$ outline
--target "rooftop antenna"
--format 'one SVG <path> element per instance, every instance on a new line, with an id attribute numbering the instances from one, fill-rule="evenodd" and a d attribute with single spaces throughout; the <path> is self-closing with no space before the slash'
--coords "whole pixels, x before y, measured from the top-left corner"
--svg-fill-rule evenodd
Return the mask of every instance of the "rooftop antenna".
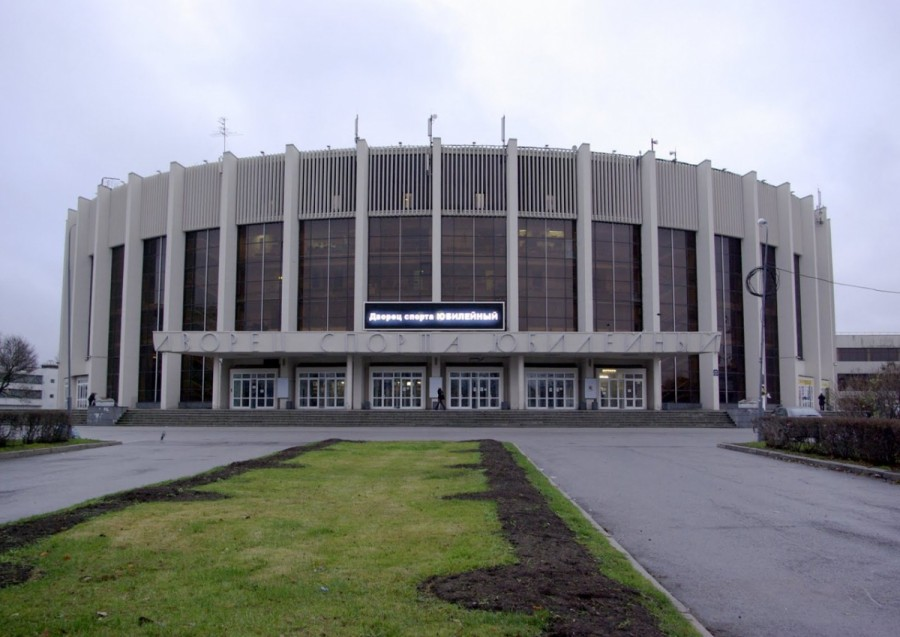
<path id="1" fill-rule="evenodd" d="M 651 152 L 655 152 L 655 147 L 658 143 L 658 140 L 655 139 L 651 137 L 650 143 L 651 145 Z"/>
<path id="2" fill-rule="evenodd" d="M 502 144 L 504 145 L 506 144 L 505 123 L 505 116 L 504 114 L 501 118 L 501 136 Z"/>
<path id="3" fill-rule="evenodd" d="M 218 126 L 217 131 L 211 134 L 211 136 L 221 136 L 223 139 L 223 155 L 227 150 L 227 138 L 230 136 L 239 135 L 240 133 L 232 130 L 227 127 L 227 117 L 220 117 L 218 120 Z"/>
<path id="4" fill-rule="evenodd" d="M 436 114 L 431 114 L 428 119 L 428 132 L 429 144 L 433 144 L 433 122 L 437 119 L 438 115 Z"/>
<path id="5" fill-rule="evenodd" d="M 355 143 L 358 143 L 359 139 L 359 118 L 358 113 L 355 118 L 354 131 L 354 139 Z"/>

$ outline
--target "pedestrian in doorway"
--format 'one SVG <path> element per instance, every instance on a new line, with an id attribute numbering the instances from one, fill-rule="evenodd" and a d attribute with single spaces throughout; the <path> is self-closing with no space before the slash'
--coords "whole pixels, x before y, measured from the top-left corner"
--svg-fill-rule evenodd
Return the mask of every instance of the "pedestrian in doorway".
<path id="1" fill-rule="evenodd" d="M 818 399 L 819 407 L 820 411 L 824 411 L 826 403 L 826 398 L 823 392 L 819 394 Z"/>
<path id="2" fill-rule="evenodd" d="M 91 393 L 88 397 L 88 406 L 91 407 L 95 406 L 96 397 L 96 393 Z"/>
<path id="3" fill-rule="evenodd" d="M 438 388 L 437 393 L 437 410 L 446 410 L 445 396 L 444 392 L 442 388 Z"/>

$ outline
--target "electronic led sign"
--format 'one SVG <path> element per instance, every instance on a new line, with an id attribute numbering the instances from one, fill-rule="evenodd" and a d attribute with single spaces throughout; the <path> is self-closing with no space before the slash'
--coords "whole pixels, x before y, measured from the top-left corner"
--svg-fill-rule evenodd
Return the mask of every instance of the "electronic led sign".
<path id="1" fill-rule="evenodd" d="M 418 302 L 366 302 L 365 307 L 365 330 L 458 330 L 462 331 L 483 330 L 496 330 L 501 331 L 505 329 L 504 302 L 454 302 L 440 303 Z"/>

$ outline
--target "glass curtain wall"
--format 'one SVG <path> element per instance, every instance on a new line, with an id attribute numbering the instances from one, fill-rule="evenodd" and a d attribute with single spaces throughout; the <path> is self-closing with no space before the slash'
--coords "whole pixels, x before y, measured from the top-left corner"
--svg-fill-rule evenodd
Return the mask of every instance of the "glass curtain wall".
<path id="1" fill-rule="evenodd" d="M 601 222 L 593 222 L 593 261 L 594 329 L 600 332 L 627 331 L 639 332 L 643 330 L 640 227 L 635 225 Z"/>
<path id="2" fill-rule="evenodd" d="M 766 392 L 769 396 L 768 402 L 774 404 L 780 403 L 780 351 L 778 335 L 778 301 L 777 288 L 778 274 L 776 258 L 776 248 L 770 245 L 766 248 L 764 244 L 761 248 L 766 265 L 766 269 L 769 274 L 765 307 Z"/>
<path id="3" fill-rule="evenodd" d="M 185 331 L 215 331 L 217 323 L 218 276 L 219 270 L 219 229 L 215 228 L 185 233 L 185 259 L 182 327 Z M 182 356 L 180 402 L 211 404 L 213 384 L 212 359 L 200 356 Z"/>
<path id="4" fill-rule="evenodd" d="M 402 217 L 372 217 L 369 221 L 369 256 L 368 301 L 430 301 L 432 292 L 431 279 L 432 275 L 431 252 L 431 217 L 419 216 Z"/>
<path id="5" fill-rule="evenodd" d="M 506 219 L 501 217 L 443 216 L 442 221 L 441 249 L 442 253 L 441 293 L 443 301 L 506 301 L 507 289 L 507 270 Z"/>
<path id="6" fill-rule="evenodd" d="M 575 240 L 575 221 L 561 219 L 521 218 L 519 222 L 518 256 L 519 262 L 519 277 L 520 329 L 524 331 L 577 331 L 576 247 Z"/>
<path id="7" fill-rule="evenodd" d="M 238 247 L 236 275 L 236 304 L 235 328 L 239 331 L 277 331 L 281 329 L 282 267 L 283 225 L 278 222 L 247 225 L 238 227 Z"/>
<path id="8" fill-rule="evenodd" d="M 743 305 L 744 278 L 742 273 L 741 240 L 717 235 L 715 241 L 717 315 L 718 329 L 723 334 L 718 358 L 719 378 L 719 397 L 721 405 L 736 404 L 746 397 L 745 359 Z"/>
<path id="9" fill-rule="evenodd" d="M 107 345 L 107 364 L 106 397 L 115 400 L 118 404 L 118 390 L 120 371 L 121 326 L 124 285 L 124 246 L 118 246 L 111 249 L 110 303 L 109 308 L 109 329 Z"/>
<path id="10" fill-rule="evenodd" d="M 300 330 L 317 331 L 349 331 L 353 329 L 354 307 L 354 262 L 355 220 L 351 218 L 300 221 L 300 237 L 298 309 L 297 323 Z"/>
<path id="11" fill-rule="evenodd" d="M 158 356 L 153 345 L 153 332 L 163 329 L 165 270 L 166 236 L 144 240 L 143 252 L 139 353 L 138 392 L 137 403 L 159 403 L 161 390 L 161 369 L 162 357 Z"/>
<path id="12" fill-rule="evenodd" d="M 660 330 L 665 331 L 698 331 L 696 239 L 694 232 L 668 228 L 659 228 L 660 316 Z M 662 403 L 677 403 L 700 404 L 699 356 L 695 355 L 664 357 L 661 362 Z"/>

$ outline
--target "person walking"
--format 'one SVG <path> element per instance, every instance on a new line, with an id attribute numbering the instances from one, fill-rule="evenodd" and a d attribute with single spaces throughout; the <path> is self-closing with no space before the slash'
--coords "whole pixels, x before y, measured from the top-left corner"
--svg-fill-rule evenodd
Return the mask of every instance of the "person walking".
<path id="1" fill-rule="evenodd" d="M 442 388 L 438 388 L 437 393 L 437 410 L 446 410 L 445 396 L 444 392 Z"/>

